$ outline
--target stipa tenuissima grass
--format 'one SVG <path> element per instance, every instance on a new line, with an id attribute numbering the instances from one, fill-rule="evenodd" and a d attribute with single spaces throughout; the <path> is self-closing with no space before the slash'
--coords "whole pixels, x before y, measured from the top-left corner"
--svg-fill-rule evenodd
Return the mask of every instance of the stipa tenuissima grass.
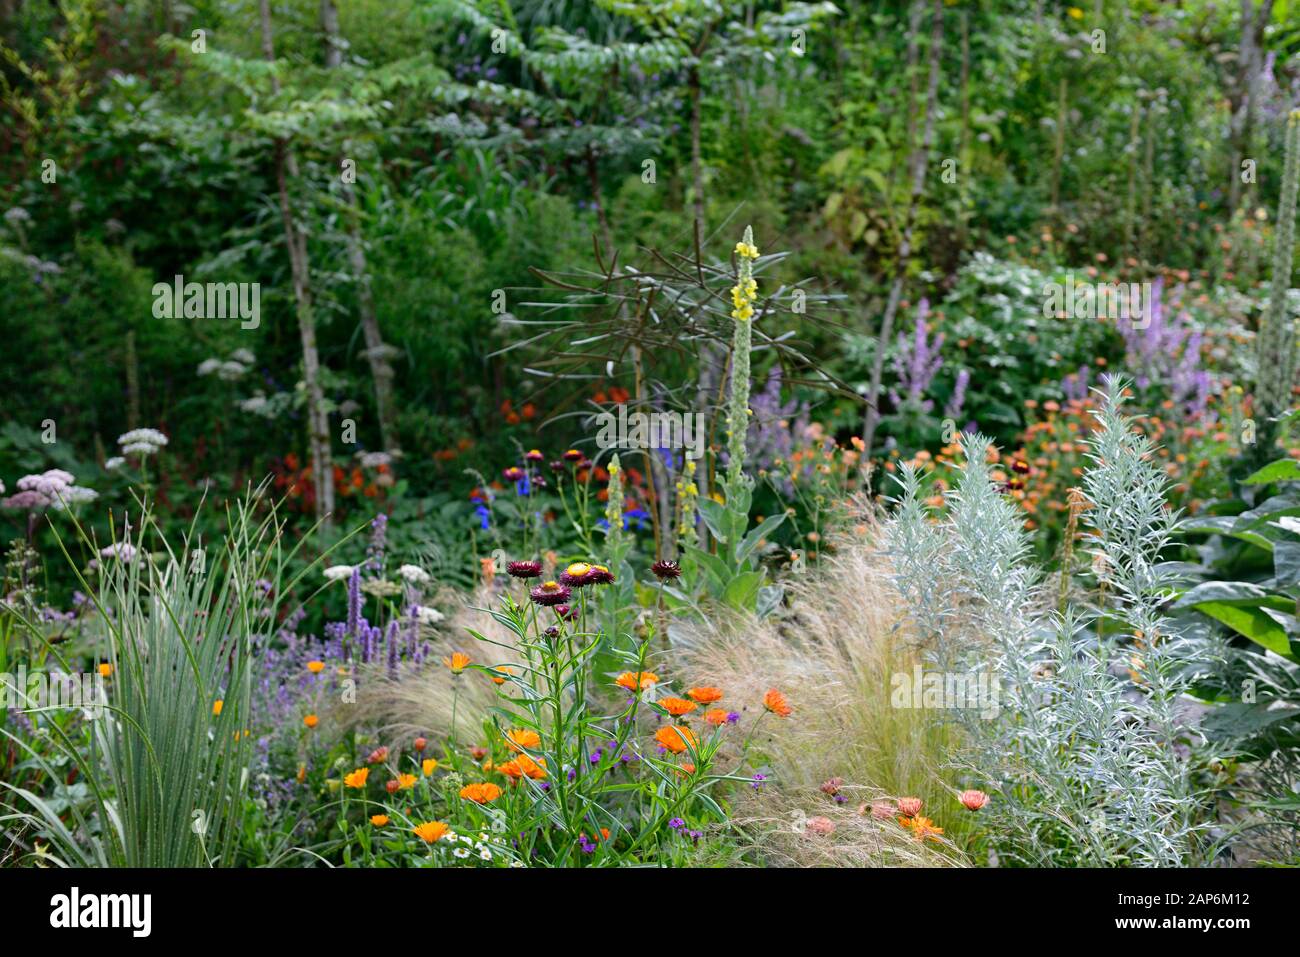
<path id="1" fill-rule="evenodd" d="M 1152 449 L 1121 413 L 1122 382 L 1108 382 L 1091 445 L 1093 464 L 1083 481 L 1104 600 L 1092 608 L 1069 607 L 1055 615 L 1040 592 L 1040 576 L 1027 562 L 1028 544 L 1019 512 L 991 481 L 984 436 L 967 436 L 963 441 L 966 463 L 946 519 L 933 523 L 918 498 L 916 481 L 904 471 L 898 511 L 890 535 L 899 590 L 911 600 L 918 630 L 937 627 L 932 660 L 944 670 L 968 673 L 990 666 L 997 678 L 998 712 L 953 711 L 967 732 L 968 748 L 961 761 L 996 796 L 998 811 L 992 815 L 992 850 L 1009 862 L 1037 865 L 1176 866 L 1202 862 L 1205 796 L 1196 789 L 1191 770 L 1197 735 L 1179 719 L 1178 707 L 1196 647 L 1176 633 L 1159 609 L 1173 583 L 1170 567 L 1161 562 L 1177 518 L 1165 506 L 1166 478 L 1150 461 Z"/>

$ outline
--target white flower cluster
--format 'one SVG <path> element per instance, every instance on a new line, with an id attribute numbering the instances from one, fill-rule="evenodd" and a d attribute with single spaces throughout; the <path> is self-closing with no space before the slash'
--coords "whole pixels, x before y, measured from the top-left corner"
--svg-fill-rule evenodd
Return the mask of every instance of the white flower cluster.
<path id="1" fill-rule="evenodd" d="M 418 566 L 410 564 L 403 564 L 398 570 L 398 575 L 410 584 L 420 586 L 428 584 L 431 580 L 431 576 L 423 569 Z"/>
<path id="2" fill-rule="evenodd" d="M 364 468 L 374 469 L 392 464 L 392 455 L 387 452 L 380 451 L 376 452 L 366 452 L 358 453 L 358 460 L 360 465 Z"/>
<path id="3" fill-rule="evenodd" d="M 156 429 L 140 428 L 125 433 L 118 438 L 118 443 L 124 455 L 139 454 L 143 456 L 155 454 L 168 444 L 168 437 Z"/>
<path id="4" fill-rule="evenodd" d="M 197 375 L 206 377 L 214 374 L 223 381 L 234 381 L 244 376 L 254 364 L 256 360 L 254 354 L 246 348 L 240 348 L 231 353 L 229 359 L 224 360 L 213 357 L 204 360 L 197 368 Z"/>
<path id="5" fill-rule="evenodd" d="M 131 562 L 137 553 L 136 547 L 127 542 L 115 542 L 110 545 L 105 547 L 100 550 L 100 556 L 106 559 L 111 558 L 116 558 L 125 563 Z"/>
<path id="6" fill-rule="evenodd" d="M 54 468 L 39 474 L 30 474 L 18 480 L 17 485 L 18 494 L 7 500 L 8 507 L 20 507 L 28 509 L 52 507 L 58 509 L 94 500 L 99 495 L 92 489 L 76 485 L 74 476 L 65 470 Z M 0 482 L 0 492 L 5 489 Z"/>
<path id="7" fill-rule="evenodd" d="M 349 579 L 354 571 L 353 566 L 349 565 L 334 565 L 324 569 L 323 574 L 326 579 L 331 582 Z"/>

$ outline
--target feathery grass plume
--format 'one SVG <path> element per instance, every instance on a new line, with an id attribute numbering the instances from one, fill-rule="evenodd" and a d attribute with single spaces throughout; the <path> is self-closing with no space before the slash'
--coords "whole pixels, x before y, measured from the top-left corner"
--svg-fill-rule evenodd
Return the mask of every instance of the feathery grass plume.
<path id="1" fill-rule="evenodd" d="M 1286 129 L 1284 170 L 1276 227 L 1271 291 L 1268 306 L 1263 317 L 1257 339 L 1257 378 L 1255 414 L 1258 422 L 1255 458 L 1262 460 L 1269 458 L 1278 430 L 1275 418 L 1290 407 L 1296 371 L 1294 320 L 1288 314 L 1286 299 L 1291 282 L 1297 201 L 1297 191 L 1300 186 L 1300 108 L 1290 113 Z"/>
<path id="2" fill-rule="evenodd" d="M 248 781 L 251 654 L 256 633 L 275 620 L 272 596 L 290 591 L 298 579 L 281 584 L 281 572 L 298 547 L 282 551 L 281 530 L 273 509 L 264 519 L 254 516 L 260 491 L 228 511 L 224 545 L 219 554 L 198 558 L 203 553 L 192 527 L 177 553 L 163 536 L 149 511 L 144 512 L 134 538 L 115 543 L 118 557 L 101 562 L 101 579 L 93 586 L 77 571 L 80 585 L 96 604 L 107 630 L 112 678 L 106 703 L 99 717 L 88 722 L 88 740 L 76 740 L 55 722 L 49 722 L 49 745 L 78 770 L 87 787 L 86 800 L 59 809 L 35 793 L 0 782 L 5 798 L 0 819 L 25 824 L 41 834 L 59 863 L 70 866 L 179 867 L 231 865 Z M 54 780 L 66 777 L 44 754 L 0 727 L 0 732 Z M 95 547 L 79 524 L 76 529 L 84 547 Z M 61 537 L 58 544 L 74 569 L 78 567 Z M 49 650 L 71 672 L 56 648 Z M 273 584 L 269 590 L 257 586 L 259 580 Z"/>
<path id="3" fill-rule="evenodd" d="M 769 686 L 784 689 L 796 710 L 791 720 L 766 723 L 751 747 L 776 771 L 759 789 L 741 788 L 732 796 L 734 820 L 760 851 L 782 861 L 841 866 L 898 866 L 952 864 L 964 859 L 952 845 L 927 841 L 923 847 L 891 819 L 884 831 L 857 815 L 861 806 L 882 795 L 918 795 L 939 812 L 934 817 L 960 840 L 969 821 L 956 801 L 956 780 L 945 781 L 944 762 L 960 741 L 961 731 L 934 710 L 893 706 L 895 676 L 911 677 L 920 659 L 904 628 L 905 608 L 894 589 L 889 558 L 867 536 L 830 533 L 826 555 L 813 572 L 787 583 L 795 619 L 740 617 L 719 628 L 698 621 L 680 622 L 681 671 L 692 682 L 724 689 L 721 705 L 758 700 Z M 792 832 L 793 813 L 826 816 L 837 823 L 835 834 L 823 841 Z M 848 801 L 839 805 L 818 788 L 836 776 L 845 780 Z M 874 528 L 869 505 L 860 503 L 862 521 Z M 766 825 L 781 820 L 776 831 Z"/>

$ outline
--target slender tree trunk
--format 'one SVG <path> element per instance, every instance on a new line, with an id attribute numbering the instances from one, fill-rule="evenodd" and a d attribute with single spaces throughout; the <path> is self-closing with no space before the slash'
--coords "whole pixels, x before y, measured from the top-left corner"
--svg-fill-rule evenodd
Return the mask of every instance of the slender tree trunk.
<path id="1" fill-rule="evenodd" d="M 289 256 L 303 356 L 310 458 L 317 519 L 329 523 L 334 507 L 334 487 L 328 416 L 325 410 L 310 284 L 309 266 L 305 235 L 294 219 L 289 197 L 289 180 L 298 178 L 297 164 L 286 142 L 279 138 L 275 144 L 275 168 L 280 210 Z M 263 54 L 268 63 L 275 60 L 269 0 L 259 0 Z M 279 94 L 280 86 L 278 79 L 273 78 L 273 92 Z"/>
<path id="2" fill-rule="evenodd" d="M 701 134 L 701 82 L 697 66 L 691 66 L 689 73 L 689 91 L 691 106 L 691 146 L 693 213 L 701 235 L 706 235 L 705 204 L 702 161 Z"/>
<path id="3" fill-rule="evenodd" d="M 1230 137 L 1233 149 L 1230 172 L 1228 217 L 1235 212 L 1241 197 L 1241 161 L 1252 156 L 1254 147 L 1253 140 L 1258 118 L 1258 105 L 1264 58 L 1263 53 L 1264 31 L 1271 19 L 1273 0 L 1263 0 L 1257 8 L 1254 0 L 1241 0 L 1241 37 L 1238 56 L 1238 102 L 1230 121 Z"/>
<path id="4" fill-rule="evenodd" d="M 877 343 L 863 424 L 863 464 L 869 461 L 879 417 L 878 407 L 883 371 L 884 356 L 893 331 L 893 326 L 901 298 L 912 253 L 913 233 L 917 211 L 923 190 L 930 149 L 933 140 L 943 37 L 943 0 L 934 0 L 929 55 L 929 76 L 924 119 L 924 129 L 921 145 L 911 158 L 912 174 L 911 194 L 899 250 L 895 276 L 887 302 Z"/>
<path id="5" fill-rule="evenodd" d="M 391 454 L 401 453 L 395 422 L 395 403 L 393 397 L 395 373 L 390 361 L 394 350 L 384 342 L 377 318 L 361 227 L 360 207 L 352 184 L 343 179 L 341 183 L 341 194 L 347 210 L 346 246 L 349 265 L 357 285 L 358 312 L 366 345 L 366 355 L 372 376 L 382 448 Z M 338 12 L 333 0 L 321 0 L 321 21 L 325 39 L 325 64 L 332 69 L 341 68 L 344 45 L 339 27 Z"/>

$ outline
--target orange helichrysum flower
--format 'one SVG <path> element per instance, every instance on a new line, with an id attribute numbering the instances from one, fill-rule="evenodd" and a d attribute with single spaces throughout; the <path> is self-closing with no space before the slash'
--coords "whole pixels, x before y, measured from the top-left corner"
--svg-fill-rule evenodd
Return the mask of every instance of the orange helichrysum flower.
<path id="1" fill-rule="evenodd" d="M 424 842 L 431 844 L 439 840 L 448 833 L 450 827 L 446 822 L 432 821 L 419 824 L 411 830 Z"/>
<path id="2" fill-rule="evenodd" d="M 459 793 L 462 798 L 481 804 L 489 803 L 499 797 L 502 793 L 500 787 L 491 783 L 473 783 L 463 787 Z"/>
<path id="3" fill-rule="evenodd" d="M 709 686 L 691 688 L 687 692 L 687 696 L 700 704 L 709 704 L 720 700 L 723 696 L 723 692 L 719 688 Z"/>
<path id="4" fill-rule="evenodd" d="M 704 720 L 708 723 L 715 726 L 722 726 L 727 722 L 728 716 L 728 712 L 722 708 L 713 708 L 705 712 L 703 716 Z"/>
<path id="5" fill-rule="evenodd" d="M 779 691 L 775 689 L 769 689 L 766 693 L 763 700 L 765 709 L 780 717 L 787 717 L 792 713 L 792 709 L 788 703 L 784 695 Z"/>
<path id="6" fill-rule="evenodd" d="M 620 686 L 632 691 L 645 690 L 658 682 L 657 676 L 650 672 L 625 672 L 616 679 L 615 683 Z"/>
<path id="7" fill-rule="evenodd" d="M 424 759 L 422 762 L 422 771 L 424 776 L 431 776 L 438 766 L 438 761 L 435 759 Z"/>
<path id="8" fill-rule="evenodd" d="M 313 660 L 308 662 L 306 666 L 311 673 L 316 674 L 320 673 L 324 668 L 325 666 L 323 662 L 318 660 Z"/>
<path id="9" fill-rule="evenodd" d="M 654 736 L 654 740 L 660 745 L 675 754 L 679 754 L 696 745 L 696 739 L 694 735 L 688 728 L 681 726 L 666 726 L 658 730 Z"/>
<path id="10" fill-rule="evenodd" d="M 660 700 L 658 704 L 672 716 L 677 717 L 687 714 L 695 710 L 699 706 L 695 703 L 681 698 L 672 697 L 668 697 Z"/>
<path id="11" fill-rule="evenodd" d="M 542 743 L 538 733 L 530 729 L 514 729 L 506 733 L 507 743 L 511 750 L 518 751 L 528 748 L 536 748 Z"/>
<path id="12" fill-rule="evenodd" d="M 381 814 L 375 814 L 370 817 L 370 821 L 374 826 L 381 827 L 387 825 L 390 819 L 387 815 Z"/>
<path id="13" fill-rule="evenodd" d="M 917 816 L 921 811 L 923 804 L 921 799 L 914 797 L 905 797 L 898 800 L 898 809 L 902 815 L 909 818 Z"/>
<path id="14" fill-rule="evenodd" d="M 444 658 L 444 664 L 451 670 L 453 674 L 459 675 L 471 662 L 471 657 L 460 652 L 455 652 L 448 658 Z"/>
<path id="15" fill-rule="evenodd" d="M 310 729 L 317 727 L 319 720 L 318 716 L 314 714 L 309 714 L 304 717 L 303 722 L 306 727 Z"/>
<path id="16" fill-rule="evenodd" d="M 397 781 L 400 789 L 408 789 L 412 787 L 416 784 L 418 779 L 415 775 L 408 773 L 403 773 L 398 776 Z"/>
<path id="17" fill-rule="evenodd" d="M 218 699 L 213 702 L 212 712 L 213 716 L 220 716 L 223 710 L 224 702 L 222 699 Z"/>
<path id="18" fill-rule="evenodd" d="M 370 771 L 369 767 L 357 769 L 345 776 L 344 781 L 345 785 L 350 788 L 359 789 L 364 788 Z"/>

